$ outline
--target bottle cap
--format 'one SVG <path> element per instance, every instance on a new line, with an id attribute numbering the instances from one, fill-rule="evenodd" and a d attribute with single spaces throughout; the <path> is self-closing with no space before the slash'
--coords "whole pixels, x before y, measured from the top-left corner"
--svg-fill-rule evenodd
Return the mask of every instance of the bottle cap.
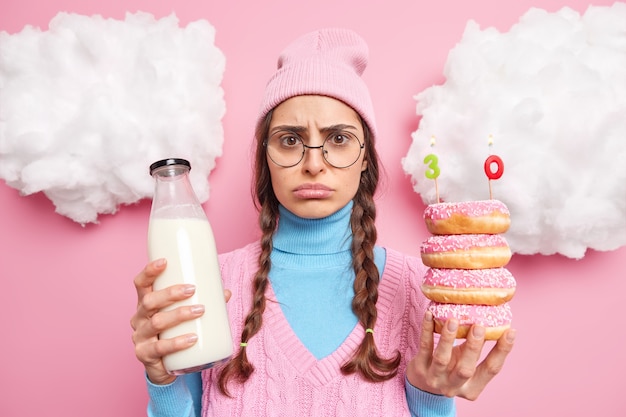
<path id="1" fill-rule="evenodd" d="M 179 165 L 183 165 L 189 167 L 191 170 L 191 166 L 189 161 L 185 159 L 179 158 L 170 158 L 166 159 L 160 160 L 151 164 L 149 170 L 151 175 L 153 174 L 154 170 L 164 166 Z"/>

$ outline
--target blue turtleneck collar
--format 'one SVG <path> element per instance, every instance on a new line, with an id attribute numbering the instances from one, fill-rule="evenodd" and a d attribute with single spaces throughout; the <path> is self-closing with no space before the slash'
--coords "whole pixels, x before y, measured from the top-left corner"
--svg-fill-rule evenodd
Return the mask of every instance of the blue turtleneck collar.
<path id="1" fill-rule="evenodd" d="M 335 254 L 339 252 L 350 251 L 352 240 L 352 233 L 350 225 L 350 220 L 353 204 L 351 200 L 347 205 L 331 215 L 320 219 L 307 219 L 296 216 L 280 204 L 279 209 L 279 218 L 277 230 L 273 237 L 273 245 L 274 249 L 287 253 L 307 255 L 318 255 Z"/>

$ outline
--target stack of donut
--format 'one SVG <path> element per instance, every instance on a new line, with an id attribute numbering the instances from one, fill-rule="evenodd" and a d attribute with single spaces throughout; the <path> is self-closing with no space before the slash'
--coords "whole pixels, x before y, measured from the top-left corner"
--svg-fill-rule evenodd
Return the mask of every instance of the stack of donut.
<path id="1" fill-rule="evenodd" d="M 427 228 L 433 235 L 424 241 L 420 250 L 423 263 L 428 267 L 422 286 L 422 291 L 431 301 L 429 309 L 433 314 L 436 332 L 440 333 L 446 321 L 453 317 L 458 320 L 459 326 L 456 337 L 465 338 L 471 326 L 478 323 L 486 328 L 485 340 L 497 340 L 511 324 L 512 314 L 508 301 L 513 297 L 516 285 L 515 279 L 505 267 L 512 255 L 508 242 L 500 235 L 508 230 L 510 223 L 510 215 L 507 207 L 500 201 L 494 199 L 481 201 L 451 202 L 432 204 L 427 207 L 424 213 L 424 218 Z"/>

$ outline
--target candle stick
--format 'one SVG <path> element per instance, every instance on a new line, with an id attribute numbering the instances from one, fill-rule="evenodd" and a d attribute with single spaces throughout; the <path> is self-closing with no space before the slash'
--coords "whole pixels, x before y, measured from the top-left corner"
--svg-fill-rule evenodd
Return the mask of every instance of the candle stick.
<path id="1" fill-rule="evenodd" d="M 484 163 L 484 170 L 488 178 L 490 199 L 493 199 L 492 190 L 492 186 L 491 181 L 499 179 L 503 175 L 504 169 L 504 165 L 502 160 L 499 156 L 491 154 L 491 151 L 490 154 L 487 158 Z M 493 145 L 493 136 L 490 134 L 489 136 L 488 145 L 490 149 Z M 491 170 L 494 163 L 496 166 L 496 171 Z"/>
<path id="2" fill-rule="evenodd" d="M 438 165 L 438 157 L 433 153 L 429 153 L 424 159 L 424 164 L 427 164 L 428 168 L 425 173 L 426 178 L 434 180 L 436 196 L 437 203 L 440 202 L 438 186 L 437 179 L 440 173 L 440 169 Z M 431 136 L 430 146 L 433 148 L 435 144 L 435 137 Z"/>

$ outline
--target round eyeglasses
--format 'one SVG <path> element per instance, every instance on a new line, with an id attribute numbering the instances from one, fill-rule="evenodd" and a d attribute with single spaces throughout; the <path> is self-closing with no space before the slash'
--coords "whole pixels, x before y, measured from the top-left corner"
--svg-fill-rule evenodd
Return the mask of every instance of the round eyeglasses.
<path id="1" fill-rule="evenodd" d="M 286 134 L 282 132 L 274 135 L 267 139 L 264 144 L 269 157 L 276 165 L 287 168 L 298 165 L 303 160 L 306 149 L 320 149 L 325 160 L 328 164 L 336 168 L 346 168 L 351 166 L 356 163 L 360 156 L 364 145 L 354 136 L 348 133 L 335 134 L 327 138 L 321 146 L 309 146 L 304 144 L 301 138 L 292 134 Z"/>

